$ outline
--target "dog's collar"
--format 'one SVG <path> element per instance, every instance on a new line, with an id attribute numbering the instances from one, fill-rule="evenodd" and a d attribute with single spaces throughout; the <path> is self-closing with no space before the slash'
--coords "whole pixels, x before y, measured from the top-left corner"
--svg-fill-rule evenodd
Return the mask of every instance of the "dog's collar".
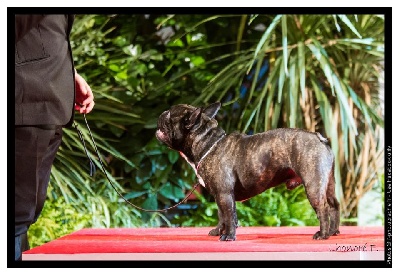
<path id="1" fill-rule="evenodd" d="M 225 134 L 217 140 L 209 149 L 200 159 L 197 165 L 197 166 L 187 158 L 187 157 L 183 152 L 179 151 L 180 154 L 194 170 L 197 178 L 198 178 L 200 184 L 204 187 L 206 186 L 204 181 L 200 175 L 198 173 L 198 169 L 202 161 L 212 150 L 217 144 L 222 139 L 227 135 Z"/>
<path id="2" fill-rule="evenodd" d="M 205 187 L 205 183 L 199 174 L 198 175 L 197 168 L 193 162 L 189 161 L 189 160 L 186 155 L 182 152 L 181 151 L 179 152 L 180 154 L 187 162 L 193 169 L 195 172 L 196 176 L 198 179 L 200 184 L 204 187 Z"/>
<path id="3" fill-rule="evenodd" d="M 219 138 L 208 150 L 200 159 L 198 162 L 198 163 L 196 167 L 196 171 L 197 171 L 200 165 L 203 160 L 213 149 L 226 135 L 225 133 L 224 135 Z"/>

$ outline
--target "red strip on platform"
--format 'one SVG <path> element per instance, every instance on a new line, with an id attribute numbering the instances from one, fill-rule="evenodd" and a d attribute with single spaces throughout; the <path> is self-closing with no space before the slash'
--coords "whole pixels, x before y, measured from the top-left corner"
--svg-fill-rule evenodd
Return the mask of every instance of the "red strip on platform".
<path id="1" fill-rule="evenodd" d="M 340 235 L 331 237 L 327 240 L 313 240 L 312 236 L 320 227 L 239 227 L 236 234 L 238 238 L 234 242 L 222 242 L 218 240 L 219 237 L 207 236 L 212 227 L 188 228 L 127 228 L 105 229 L 83 229 L 25 252 L 23 259 L 27 259 L 34 254 L 93 254 L 134 253 L 138 254 L 149 253 L 194 253 L 275 252 L 327 252 L 331 253 L 360 252 L 366 253 L 370 252 L 384 256 L 384 227 L 360 227 L 342 226 Z"/>

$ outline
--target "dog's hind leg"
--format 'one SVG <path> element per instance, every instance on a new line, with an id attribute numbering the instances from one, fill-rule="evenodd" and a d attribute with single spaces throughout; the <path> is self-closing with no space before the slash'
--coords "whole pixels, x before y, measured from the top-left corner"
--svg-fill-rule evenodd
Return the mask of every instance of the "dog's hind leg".
<path id="1" fill-rule="evenodd" d="M 340 206 L 338 201 L 335 195 L 335 188 L 334 169 L 334 165 L 333 163 L 332 169 L 329 176 L 329 180 L 327 190 L 327 201 L 329 205 L 329 216 L 330 222 L 329 235 L 338 235 L 340 234 L 339 230 L 340 220 Z"/>
<path id="2" fill-rule="evenodd" d="M 305 191 L 311 205 L 315 211 L 319 220 L 320 224 L 320 230 L 314 234 L 313 239 L 321 240 L 322 239 L 328 239 L 330 235 L 329 231 L 330 227 L 330 222 L 329 218 L 330 212 L 329 213 L 330 207 L 327 200 L 327 193 L 328 175 L 320 172 L 322 171 L 311 171 L 301 174 L 304 182 Z"/>
<path id="3" fill-rule="evenodd" d="M 320 240 L 324 239 L 328 239 L 330 235 L 329 230 L 330 225 L 329 214 L 329 204 L 328 204 L 326 199 L 323 199 L 317 203 L 312 204 L 312 206 L 316 212 L 318 218 L 320 222 L 320 231 L 318 231 L 313 235 L 313 239 Z"/>

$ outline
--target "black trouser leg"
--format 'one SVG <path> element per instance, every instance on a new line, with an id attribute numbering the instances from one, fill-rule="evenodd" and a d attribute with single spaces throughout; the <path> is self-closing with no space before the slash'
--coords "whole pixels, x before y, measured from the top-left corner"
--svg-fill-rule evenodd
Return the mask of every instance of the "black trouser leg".
<path id="1" fill-rule="evenodd" d="M 22 260 L 22 252 L 23 252 L 30 249 L 28 240 L 27 233 L 25 233 L 15 237 L 15 260 Z"/>
<path id="2" fill-rule="evenodd" d="M 29 226 L 37 220 L 44 205 L 50 176 L 51 167 L 62 139 L 62 131 L 61 127 L 54 130 L 50 130 L 33 127 L 16 127 L 15 130 L 15 260 L 21 259 L 21 253 L 29 248 L 26 235 Z"/>

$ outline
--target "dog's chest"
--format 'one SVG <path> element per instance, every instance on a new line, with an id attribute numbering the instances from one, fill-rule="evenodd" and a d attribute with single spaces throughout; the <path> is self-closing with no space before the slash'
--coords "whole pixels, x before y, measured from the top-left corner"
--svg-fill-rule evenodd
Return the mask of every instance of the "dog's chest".
<path id="1" fill-rule="evenodd" d="M 196 175 L 198 179 L 200 184 L 204 187 L 205 187 L 205 183 L 201 176 L 198 174 L 197 169 L 194 163 L 190 162 L 184 153 L 180 152 L 179 152 L 180 154 L 193 169 L 194 170 Z"/>

